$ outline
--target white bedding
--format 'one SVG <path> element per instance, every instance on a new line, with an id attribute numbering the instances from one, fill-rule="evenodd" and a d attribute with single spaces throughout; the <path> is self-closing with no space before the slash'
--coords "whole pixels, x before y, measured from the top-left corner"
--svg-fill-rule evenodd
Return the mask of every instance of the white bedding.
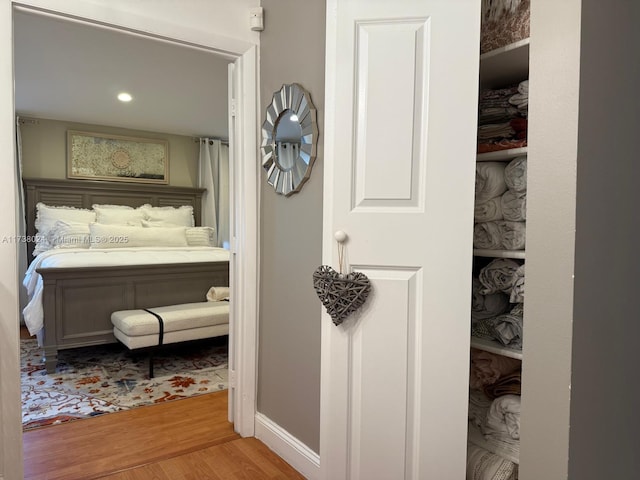
<path id="1" fill-rule="evenodd" d="M 42 303 L 43 287 L 42 277 L 35 270 L 39 268 L 50 268 L 104 266 L 183 263 L 191 263 L 229 260 L 229 251 L 223 248 L 207 247 L 187 247 L 183 248 L 167 247 L 140 247 L 136 248 L 100 249 L 91 248 L 65 249 L 52 249 L 39 254 L 31 263 L 25 275 L 23 283 L 27 291 L 29 301 L 23 311 L 25 323 L 31 335 L 37 335 L 40 341 L 43 327 L 43 307 Z"/>

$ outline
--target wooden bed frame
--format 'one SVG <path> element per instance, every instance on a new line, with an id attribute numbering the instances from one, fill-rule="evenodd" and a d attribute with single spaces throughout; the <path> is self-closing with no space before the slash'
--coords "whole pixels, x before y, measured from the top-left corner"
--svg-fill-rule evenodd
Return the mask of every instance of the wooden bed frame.
<path id="1" fill-rule="evenodd" d="M 43 268 L 36 270 L 43 277 L 44 340 L 44 353 L 47 372 L 55 372 L 58 350 L 116 342 L 110 317 L 113 311 L 204 301 L 208 289 L 213 285 L 229 286 L 229 263 L 225 262 L 212 262 L 127 266 L 61 268 Z M 115 204 L 136 207 L 146 203 L 157 206 L 193 205 L 196 225 L 200 225 L 201 200 L 204 189 L 155 185 L 76 180 L 24 179 L 27 223 L 27 237 L 34 238 L 36 233 L 35 225 L 36 203 L 41 202 L 51 206 L 69 206 L 88 209 L 94 204 Z M 31 260 L 34 243 L 28 243 L 28 255 Z"/>

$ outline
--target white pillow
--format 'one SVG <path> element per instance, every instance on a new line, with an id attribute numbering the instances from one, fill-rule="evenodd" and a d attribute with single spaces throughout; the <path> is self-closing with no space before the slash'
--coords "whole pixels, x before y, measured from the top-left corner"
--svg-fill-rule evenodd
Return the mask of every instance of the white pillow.
<path id="1" fill-rule="evenodd" d="M 49 234 L 54 225 L 58 220 L 82 223 L 88 224 L 96 221 L 96 213 L 90 210 L 65 206 L 49 206 L 39 201 L 36 206 L 36 215 L 35 226 L 37 230 L 36 243 L 33 255 L 35 256 L 53 247 L 49 241 Z"/>
<path id="2" fill-rule="evenodd" d="M 145 219 L 145 212 L 144 207 L 150 207 L 150 205 L 146 205 L 136 208 L 120 205 L 94 204 L 93 209 L 96 213 L 96 222 L 103 224 L 134 225 L 133 224 L 140 226 L 142 220 Z"/>
<path id="3" fill-rule="evenodd" d="M 198 246 L 215 247 L 215 229 L 212 227 L 190 227 L 185 230 L 188 246 Z M 162 221 L 158 221 L 142 220 L 142 226 L 146 228 L 160 228 L 175 227 L 178 225 Z"/>
<path id="4" fill-rule="evenodd" d="M 188 227 L 195 227 L 195 221 L 193 211 L 193 207 L 189 205 L 178 207 L 173 207 L 169 206 L 163 207 L 153 207 L 149 205 L 145 205 L 140 207 L 145 213 L 145 219 L 154 222 L 164 222 L 176 225 Z"/>
<path id="5" fill-rule="evenodd" d="M 90 231 L 89 224 L 69 221 L 58 220 L 51 229 L 48 236 L 49 242 L 52 248 L 90 248 Z"/>
<path id="6" fill-rule="evenodd" d="M 167 227 L 162 230 L 137 226 L 110 224 L 91 223 L 89 226 L 91 235 L 91 243 L 90 248 L 117 248 L 140 247 L 188 247 L 186 238 L 185 227 Z"/>

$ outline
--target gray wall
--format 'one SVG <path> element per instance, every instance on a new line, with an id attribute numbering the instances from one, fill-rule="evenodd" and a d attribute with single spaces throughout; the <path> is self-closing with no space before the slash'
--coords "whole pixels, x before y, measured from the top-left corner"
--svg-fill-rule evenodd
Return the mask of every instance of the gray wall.
<path id="1" fill-rule="evenodd" d="M 325 2 L 312 0 L 262 0 L 266 26 L 261 36 L 260 85 L 262 112 L 271 101 L 273 93 L 287 83 L 299 83 L 308 91 L 317 110 L 319 131 L 318 155 L 310 178 L 301 191 L 289 197 L 278 195 L 265 181 L 265 174 L 261 171 L 261 242 L 258 383 L 258 411 L 268 417 L 315 451 L 319 451 L 320 353 L 320 327 L 321 305 L 312 287 L 312 273 L 321 263 L 322 231 L 324 65 Z"/>
<path id="2" fill-rule="evenodd" d="M 640 453 L 638 435 L 640 428 L 640 386 L 637 373 L 640 332 L 639 298 L 640 294 L 640 263 L 638 256 L 640 245 L 640 169 L 638 137 L 640 130 L 640 103 L 637 91 L 640 80 L 639 56 L 640 34 L 637 27 L 640 22 L 640 3 L 634 0 L 617 0 L 613 2 L 582 0 L 582 17 L 579 126 L 578 142 L 575 276 L 569 465 L 569 478 L 577 480 L 598 480 L 605 479 L 628 480 L 640 478 Z"/>
<path id="3" fill-rule="evenodd" d="M 198 144 L 190 137 L 103 126 L 91 125 L 54 120 L 38 119 L 38 124 L 34 125 L 28 124 L 21 126 L 23 169 L 23 176 L 29 178 L 66 178 L 66 130 L 74 130 L 146 138 L 156 138 L 168 140 L 169 144 L 169 179 L 170 185 L 192 187 L 197 185 L 197 169 L 199 150 Z"/>

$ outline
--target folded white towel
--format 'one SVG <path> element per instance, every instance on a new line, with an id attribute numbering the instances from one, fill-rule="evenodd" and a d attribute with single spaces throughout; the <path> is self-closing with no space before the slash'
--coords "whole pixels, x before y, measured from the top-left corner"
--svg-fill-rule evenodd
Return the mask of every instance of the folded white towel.
<path id="1" fill-rule="evenodd" d="M 503 220 L 503 215 L 501 203 L 502 203 L 502 198 L 508 191 L 500 197 L 495 197 L 485 202 L 477 203 L 474 208 L 474 222 L 483 222 L 499 220 Z"/>
<path id="2" fill-rule="evenodd" d="M 517 192 L 512 190 L 507 190 L 500 198 L 500 211 L 502 212 L 504 220 L 511 221 L 526 221 L 526 193 Z"/>
<path id="3" fill-rule="evenodd" d="M 229 299 L 229 287 L 225 286 L 212 286 L 208 291 L 206 295 L 206 301 L 221 301 Z"/>
<path id="4" fill-rule="evenodd" d="M 527 157 L 525 156 L 515 158 L 506 165 L 504 172 L 505 183 L 509 189 L 518 192 L 525 192 L 527 183 L 526 181 L 527 167 Z"/>
<path id="5" fill-rule="evenodd" d="M 504 173 L 506 166 L 504 162 L 479 162 L 476 164 L 475 197 L 476 203 L 482 203 L 501 195 L 507 190 Z"/>

